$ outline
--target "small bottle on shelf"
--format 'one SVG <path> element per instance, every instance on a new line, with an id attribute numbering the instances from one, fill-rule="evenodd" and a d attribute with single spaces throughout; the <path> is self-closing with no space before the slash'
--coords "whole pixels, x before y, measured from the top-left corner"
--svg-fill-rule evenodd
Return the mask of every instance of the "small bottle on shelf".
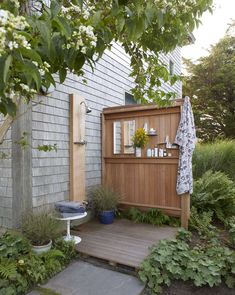
<path id="1" fill-rule="evenodd" d="M 154 157 L 157 158 L 158 156 L 158 149 L 157 144 L 154 149 Z"/>
<path id="2" fill-rule="evenodd" d="M 165 148 L 163 151 L 163 157 L 167 157 L 167 150 Z"/>
<path id="3" fill-rule="evenodd" d="M 148 148 L 147 151 L 147 157 L 151 157 L 152 156 L 152 152 L 151 148 Z"/>
<path id="4" fill-rule="evenodd" d="M 159 148 L 159 157 L 163 157 L 163 149 L 161 148 Z"/>
<path id="5" fill-rule="evenodd" d="M 151 149 L 151 157 L 154 157 L 154 149 Z"/>

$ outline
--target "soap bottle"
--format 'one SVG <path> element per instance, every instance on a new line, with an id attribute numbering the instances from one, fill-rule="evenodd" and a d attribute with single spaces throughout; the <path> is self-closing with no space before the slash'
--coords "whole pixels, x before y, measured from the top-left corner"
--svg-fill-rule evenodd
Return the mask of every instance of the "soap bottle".
<path id="1" fill-rule="evenodd" d="M 157 158 L 158 156 L 158 149 L 157 144 L 154 149 L 154 157 Z"/>
<path id="2" fill-rule="evenodd" d="M 152 152 L 151 148 L 148 148 L 147 151 L 147 157 L 151 157 L 152 156 Z"/>
<path id="3" fill-rule="evenodd" d="M 167 150 L 165 148 L 163 151 L 163 157 L 167 157 Z"/>

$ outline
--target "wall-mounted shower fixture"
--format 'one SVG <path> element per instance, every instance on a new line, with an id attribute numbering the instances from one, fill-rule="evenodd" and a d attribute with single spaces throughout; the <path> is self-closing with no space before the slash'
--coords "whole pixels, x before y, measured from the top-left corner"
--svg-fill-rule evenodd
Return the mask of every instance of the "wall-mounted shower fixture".
<path id="1" fill-rule="evenodd" d="M 86 108 L 86 112 L 87 114 L 92 112 L 91 108 L 87 106 L 86 102 L 84 101 L 83 100 L 80 104 L 80 105 L 84 104 Z"/>

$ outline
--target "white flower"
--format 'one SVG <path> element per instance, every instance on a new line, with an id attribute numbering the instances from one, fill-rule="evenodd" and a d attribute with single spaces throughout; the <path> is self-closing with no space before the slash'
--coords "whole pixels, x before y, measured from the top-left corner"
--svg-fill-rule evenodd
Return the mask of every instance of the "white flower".
<path id="1" fill-rule="evenodd" d="M 4 25 L 7 23 L 9 12 L 5 10 L 0 9 L 0 22 L 3 26 Z"/>
<path id="2" fill-rule="evenodd" d="M 83 16 L 86 21 L 89 17 L 90 15 L 90 13 L 86 10 L 84 10 L 83 12 Z"/>
<path id="3" fill-rule="evenodd" d="M 38 67 L 38 63 L 36 61 L 32 61 L 33 64 L 37 67 Z"/>
<path id="4" fill-rule="evenodd" d="M 87 50 L 86 47 L 82 47 L 81 52 L 84 54 L 86 54 Z"/>
<path id="5" fill-rule="evenodd" d="M 46 72 L 42 69 L 39 69 L 39 72 L 42 77 L 45 73 Z"/>
<path id="6" fill-rule="evenodd" d="M 28 85 L 21 83 L 20 84 L 21 88 L 26 91 L 28 92 L 30 89 Z"/>
<path id="7" fill-rule="evenodd" d="M 19 47 L 17 43 L 14 41 L 10 41 L 8 44 L 9 49 L 12 50 L 15 48 L 18 48 Z"/>
<path id="8" fill-rule="evenodd" d="M 44 67 L 48 69 L 49 67 L 50 69 L 50 64 L 45 61 L 43 64 L 44 64 Z"/>
<path id="9" fill-rule="evenodd" d="M 61 8 L 62 13 L 66 13 L 67 12 L 67 8 L 63 6 Z"/>

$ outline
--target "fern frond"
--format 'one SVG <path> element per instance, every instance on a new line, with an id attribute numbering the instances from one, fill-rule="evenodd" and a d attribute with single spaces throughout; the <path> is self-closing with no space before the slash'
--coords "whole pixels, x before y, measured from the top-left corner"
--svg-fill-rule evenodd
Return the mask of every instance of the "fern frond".
<path id="1" fill-rule="evenodd" d="M 12 261 L 4 259 L 3 258 L 0 262 L 0 277 L 4 279 L 11 279 L 17 276 L 17 265 L 16 261 Z"/>

